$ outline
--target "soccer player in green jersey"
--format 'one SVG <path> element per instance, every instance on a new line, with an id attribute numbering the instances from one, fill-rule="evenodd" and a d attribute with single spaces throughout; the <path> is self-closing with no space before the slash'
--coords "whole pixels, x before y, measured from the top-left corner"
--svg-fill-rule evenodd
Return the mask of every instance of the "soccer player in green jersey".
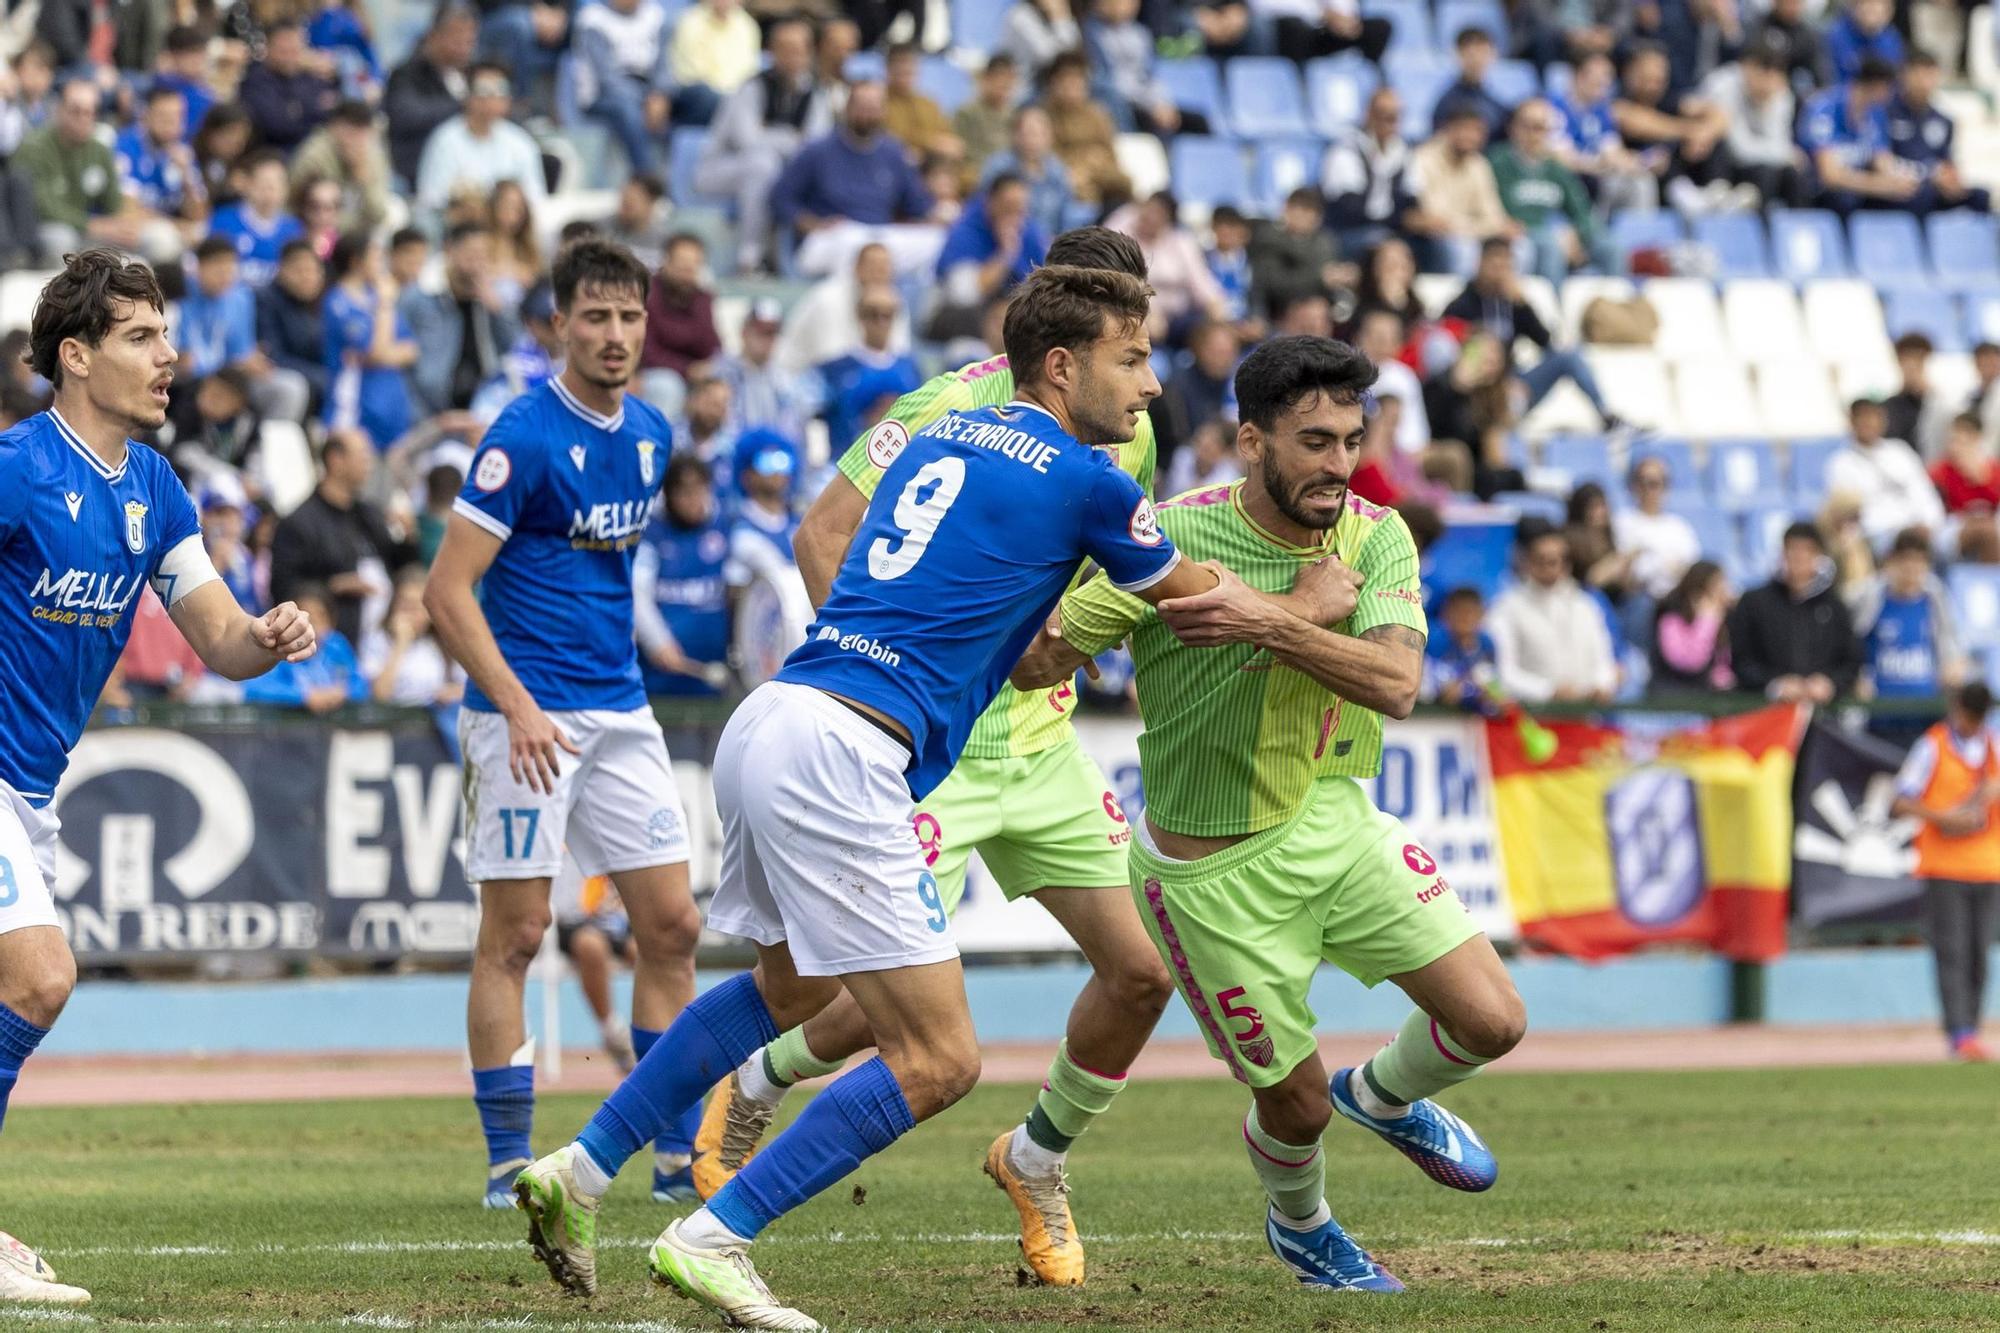
<path id="1" fill-rule="evenodd" d="M 952 775 L 920 805 L 914 823 L 948 914 L 962 897 L 968 860 L 976 849 L 1009 900 L 1031 895 L 1061 923 L 1094 969 L 1070 1015 L 1067 1033 L 1026 1122 L 995 1140 L 984 1165 L 1021 1214 L 1023 1255 L 1039 1280 L 1062 1286 L 1082 1283 L 1085 1257 L 1068 1208 L 1064 1158 L 1069 1145 L 1111 1104 L 1167 1002 L 1173 986 L 1124 887 L 1129 825 L 1099 768 L 1080 748 L 1071 722 L 1074 686 L 1066 679 L 1050 688 L 1024 692 L 1005 687 L 979 719 Z M 815 606 L 823 600 L 881 474 L 910 437 L 946 413 L 1007 404 L 1016 396 L 1014 376 L 1003 354 L 937 377 L 904 397 L 838 461 L 840 473 L 806 514 L 795 542 L 797 561 Z M 704 1198 L 721 1188 L 750 1157 L 787 1089 L 800 1080 L 834 1072 L 874 1040 L 856 1005 L 845 995 L 827 1010 L 750 1057 L 712 1098 L 696 1143 L 695 1181 Z M 1131 238 L 1096 226 L 1064 232 L 1050 247 L 1047 263 L 1119 270 L 1144 280 L 1146 261 Z M 1133 441 L 1114 445 L 1120 466 L 1150 492 L 1156 455 L 1151 421 L 1142 414 Z"/>
<path id="2" fill-rule="evenodd" d="M 1320 1137 L 1336 1108 L 1396 1146 L 1439 1182 L 1463 1190 L 1487 1189 L 1496 1175 L 1492 1154 L 1469 1126 L 1428 1099 L 1512 1049 L 1524 1031 L 1524 1009 L 1505 969 L 1423 848 L 1400 822 L 1373 807 L 1358 781 L 1380 770 L 1383 715 L 1407 717 L 1418 689 L 1426 631 L 1414 544 L 1402 518 L 1347 491 L 1364 439 L 1364 400 L 1377 372 L 1357 350 L 1321 337 L 1282 337 L 1262 344 L 1236 373 L 1244 481 L 1182 494 L 1159 507 L 1160 525 L 1188 558 L 1219 563 L 1223 582 L 1212 592 L 1150 608 L 1098 578 L 1070 592 L 1013 677 L 1023 687 L 1066 677 L 1091 655 L 1130 637 L 1145 728 L 1139 742 L 1146 809 L 1130 853 L 1130 892 L 1213 1052 L 1254 1096 L 1242 1133 L 1270 1200 L 1265 1232 L 1275 1254 L 1307 1285 L 1391 1292 L 1402 1286 L 1345 1235 L 1326 1207 Z M 1363 1066 L 1328 1078 L 1318 1055 L 1308 989 L 1322 959 L 1370 986 L 1393 979 L 1418 1005 L 1392 1042 Z M 1352 569 L 1362 585 L 1352 617 L 1328 631 L 1268 605 L 1252 591 L 1289 588 L 1301 567 L 1333 555 Z"/>

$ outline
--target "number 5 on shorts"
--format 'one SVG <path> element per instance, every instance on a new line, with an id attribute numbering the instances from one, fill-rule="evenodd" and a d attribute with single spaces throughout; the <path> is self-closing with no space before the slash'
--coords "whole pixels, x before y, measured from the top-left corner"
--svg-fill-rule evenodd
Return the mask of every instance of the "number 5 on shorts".
<path id="1" fill-rule="evenodd" d="M 532 808 L 520 809 L 502 809 L 498 812 L 502 826 L 504 859 L 512 860 L 517 858 L 515 847 L 517 818 L 521 829 L 521 849 L 517 856 L 522 859 L 532 858 L 539 817 L 539 810 Z"/>
<path id="2" fill-rule="evenodd" d="M 1247 1019 L 1250 1025 L 1245 1031 L 1231 1033 L 1239 1043 L 1253 1041 L 1263 1033 L 1264 1027 L 1260 1011 L 1252 1005 L 1236 1003 L 1246 995 L 1246 988 L 1238 986 L 1219 993 L 1216 998 L 1219 1009 L 1224 1016 L 1231 1019 Z"/>
<path id="3" fill-rule="evenodd" d="M 948 918 L 941 900 L 938 883 L 933 875 L 927 871 L 920 876 L 917 885 L 917 894 L 928 915 L 925 923 L 933 933 L 944 933 L 948 924 Z"/>

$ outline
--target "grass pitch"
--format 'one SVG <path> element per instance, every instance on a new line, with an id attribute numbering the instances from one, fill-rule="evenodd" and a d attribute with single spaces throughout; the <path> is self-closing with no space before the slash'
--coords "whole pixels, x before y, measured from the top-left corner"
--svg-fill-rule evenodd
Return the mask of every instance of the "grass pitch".
<path id="1" fill-rule="evenodd" d="M 1091 1283 L 1080 1291 L 1019 1286 L 1010 1206 L 978 1171 L 988 1141 L 1025 1111 L 1028 1088 L 987 1087 L 776 1227 L 756 1250 L 774 1290 L 838 1330 L 1277 1330 L 2000 1328 L 2000 1076 L 1985 1068 L 1936 1067 L 1691 1074 L 1523 1075 L 1482 1079 L 1448 1099 L 1493 1143 L 1503 1165 L 1499 1186 L 1483 1197 L 1442 1190 L 1374 1137 L 1337 1119 L 1328 1134 L 1331 1203 L 1340 1219 L 1412 1288 L 1406 1297 L 1322 1296 L 1298 1290 L 1263 1248 L 1260 1193 L 1240 1144 L 1243 1091 L 1224 1080 L 1135 1085 L 1072 1156 L 1075 1210 L 1090 1249 Z M 92 1287 L 97 1301 L 82 1313 L 0 1314 L 0 1327 L 710 1329 L 720 1324 L 646 1281 L 643 1249 L 671 1214 L 648 1200 L 640 1162 L 617 1183 L 602 1219 L 601 1296 L 587 1303 L 560 1296 L 527 1252 L 521 1216 L 476 1207 L 483 1154 L 469 1101 L 435 1099 L 161 1108 L 21 1109 L 7 1117 L 5 1227 L 42 1249 L 64 1278 Z M 539 1107 L 536 1144 L 544 1150 L 578 1127 L 594 1100 L 551 1094 Z"/>

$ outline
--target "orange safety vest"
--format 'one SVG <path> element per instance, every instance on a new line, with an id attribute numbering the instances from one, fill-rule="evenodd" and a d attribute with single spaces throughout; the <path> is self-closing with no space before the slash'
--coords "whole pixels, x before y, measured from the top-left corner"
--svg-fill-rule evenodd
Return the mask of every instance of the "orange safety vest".
<path id="1" fill-rule="evenodd" d="M 1995 807 L 1981 831 L 1964 837 L 1950 837 L 1926 822 L 1915 837 L 1918 878 L 1987 883 L 2000 882 L 2000 815 L 2000 807 Z M 2000 772 L 2000 742 L 1989 732 L 1984 765 L 1975 769 L 1961 756 L 1948 721 L 1935 724 L 1926 734 L 1936 748 L 1937 761 L 1920 803 L 1929 810 L 1957 808 L 1970 798 L 1982 782 Z"/>

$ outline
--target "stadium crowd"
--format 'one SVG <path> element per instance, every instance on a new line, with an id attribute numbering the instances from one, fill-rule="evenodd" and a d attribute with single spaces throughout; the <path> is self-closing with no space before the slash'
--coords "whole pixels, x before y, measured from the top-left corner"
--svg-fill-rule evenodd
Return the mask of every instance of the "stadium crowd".
<path id="1" fill-rule="evenodd" d="M 157 0 L 118 6 L 44 0 L 32 21 L 0 28 L 0 268 L 36 268 L 81 245 L 110 244 L 150 258 L 170 292 L 181 361 L 162 445 L 197 495 L 212 555 L 246 608 L 296 599 L 320 627 L 322 654 L 253 684 L 248 701 L 324 712 L 353 700 L 450 706 L 463 685 L 426 623 L 417 584 L 485 422 L 552 371 L 551 251 L 586 230 L 624 242 L 654 270 L 640 390 L 675 423 L 664 501 L 644 544 L 639 636 L 655 693 L 711 694 L 727 688 L 731 609 L 745 587 L 790 565 L 790 531 L 837 454 L 928 373 L 994 354 L 1004 301 L 1062 228 L 1099 220 L 1138 239 L 1152 270 L 1162 494 L 1235 476 L 1233 369 L 1271 331 L 1343 335 L 1382 365 L 1358 493 L 1403 509 L 1423 543 L 1451 543 L 1469 520 L 1514 516 L 1512 574 L 1432 586 L 1431 699 L 1463 708 L 1736 690 L 1782 698 L 1933 697 L 2000 661 L 1960 635 L 1945 572 L 2000 563 L 2000 344 L 1978 341 L 1970 391 L 1929 378 L 1939 339 L 1914 330 L 1895 341 L 1900 390 L 1852 402 L 1846 440 L 1816 443 L 1824 484 L 1758 496 L 1748 545 L 1719 551 L 1692 449 L 1614 411 L 1582 346 L 1535 292 L 1579 274 L 1705 272 L 1683 228 L 1786 209 L 1977 218 L 1991 201 L 1961 170 L 1939 91 L 1967 46 L 1965 17 L 1952 5 L 1796 0 L 1545 0 L 1351 4 L 1288 0 L 1038 0 L 953 6 L 953 32 L 926 31 L 927 6 L 907 0 L 485 0 L 387 16 L 405 42 L 380 40 L 368 9 L 312 0 Z M 1228 122 L 1249 137 L 1273 66 L 1345 110 L 1305 179 L 1199 205 L 1134 183 L 1133 134 L 1152 135 L 1173 187 L 1202 194 Z M 110 699 L 234 697 L 198 663 L 149 594 Z M 1582 469 L 1533 463 L 1523 419 L 1560 389 L 1598 419 Z M 49 391 L 22 362 L 18 328 L 0 344 L 0 424 L 38 411 Z M 1586 311 L 1584 341 L 1643 342 L 1650 313 L 1642 296 Z M 281 485 L 281 449 L 311 449 L 305 485 Z M 1983 219 L 1984 266 L 2000 289 L 2000 245 Z"/>

